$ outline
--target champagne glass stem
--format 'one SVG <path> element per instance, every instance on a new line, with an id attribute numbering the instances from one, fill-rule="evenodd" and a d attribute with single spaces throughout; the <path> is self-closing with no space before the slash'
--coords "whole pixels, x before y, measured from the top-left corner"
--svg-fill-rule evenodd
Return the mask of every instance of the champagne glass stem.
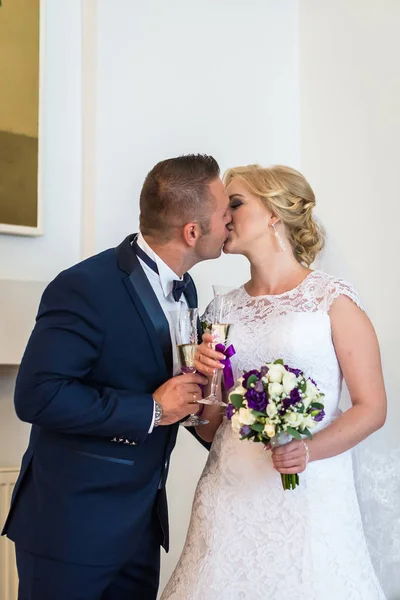
<path id="1" fill-rule="evenodd" d="M 210 396 L 215 397 L 217 397 L 217 393 L 219 384 L 221 380 L 221 371 L 217 369 L 216 369 L 213 374 L 211 382 Z"/>

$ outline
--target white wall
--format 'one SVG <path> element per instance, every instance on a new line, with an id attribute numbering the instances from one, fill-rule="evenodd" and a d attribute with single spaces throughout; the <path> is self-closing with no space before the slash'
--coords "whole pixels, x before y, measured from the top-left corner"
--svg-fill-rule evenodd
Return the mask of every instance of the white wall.
<path id="1" fill-rule="evenodd" d="M 126 0 L 99 0 L 97 115 L 97 137 L 98 159 L 96 218 L 96 249 L 115 244 L 138 225 L 138 196 L 145 175 L 160 159 L 188 152 L 213 153 L 224 171 L 228 166 L 257 161 L 264 163 L 279 161 L 297 165 L 299 161 L 299 109 L 297 0 L 250 0 L 246 3 L 236 0 L 212 1 L 177 0 L 168 3 L 158 0 L 136 3 Z M 219 280 L 241 282 L 245 276 L 244 260 L 224 258 L 218 265 L 206 264 L 194 269 L 200 289 L 210 291 L 210 284 Z"/>

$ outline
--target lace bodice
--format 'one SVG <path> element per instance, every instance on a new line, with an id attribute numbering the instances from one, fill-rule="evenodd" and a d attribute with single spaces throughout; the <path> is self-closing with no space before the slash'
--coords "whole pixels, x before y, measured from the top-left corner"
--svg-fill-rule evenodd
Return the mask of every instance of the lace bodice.
<path id="1" fill-rule="evenodd" d="M 300 486 L 292 491 L 283 491 L 279 474 L 274 470 L 270 453 L 263 451 L 262 445 L 240 440 L 232 430 L 230 422 L 225 417 L 214 439 L 209 457 L 196 491 L 189 530 L 182 556 L 162 596 L 162 600 L 285 600 L 384 600 L 384 595 L 373 570 L 364 535 L 354 482 L 351 453 L 347 452 L 329 459 L 311 462 L 300 478 Z M 315 380 L 324 394 L 326 417 L 318 426 L 325 427 L 338 416 L 342 377 L 332 340 L 329 310 L 337 296 L 346 295 L 360 307 L 360 300 L 350 285 L 320 271 L 312 271 L 298 287 L 282 295 L 251 297 L 243 287 L 230 292 L 231 307 L 228 319 L 233 324 L 231 340 L 236 350 L 233 360 L 234 375 L 239 378 L 245 370 L 259 368 L 263 363 L 281 358 L 292 367 L 299 368 Z M 211 303 L 204 316 L 204 320 L 210 320 L 213 308 Z"/>
<path id="2" fill-rule="evenodd" d="M 281 358 L 290 366 L 303 370 L 307 377 L 312 377 L 325 395 L 325 410 L 327 417 L 318 427 L 324 427 L 337 413 L 340 398 L 342 377 L 332 341 L 329 311 L 335 299 L 344 294 L 361 307 L 360 299 L 350 284 L 320 271 L 312 271 L 297 287 L 283 294 L 252 297 L 248 294 L 243 286 L 229 293 L 229 304 L 231 308 L 227 318 L 233 325 L 230 341 L 236 349 L 236 355 L 232 360 L 235 378 L 240 377 L 245 371 L 259 367 L 266 362 Z M 205 310 L 203 320 L 211 321 L 213 302 Z"/>

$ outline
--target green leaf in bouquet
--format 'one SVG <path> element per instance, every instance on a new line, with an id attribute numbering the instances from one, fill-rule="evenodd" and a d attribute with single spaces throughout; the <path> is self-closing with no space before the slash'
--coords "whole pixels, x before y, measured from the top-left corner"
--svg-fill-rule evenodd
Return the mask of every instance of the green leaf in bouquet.
<path id="1" fill-rule="evenodd" d="M 255 376 L 254 374 L 250 376 L 247 381 L 247 386 L 246 384 L 247 389 L 250 389 L 251 385 L 255 383 L 258 379 L 256 375 Z"/>
<path id="2" fill-rule="evenodd" d="M 305 393 L 307 388 L 306 384 L 306 380 L 304 379 L 302 379 L 299 384 L 298 386 L 301 392 L 304 393 Z"/>
<path id="3" fill-rule="evenodd" d="M 237 409 L 241 408 L 243 404 L 243 396 L 240 394 L 231 394 L 229 398 L 229 399 L 233 406 Z"/>
<path id="4" fill-rule="evenodd" d="M 286 431 L 294 438 L 298 440 L 302 440 L 302 437 L 300 433 L 292 427 L 288 426 Z"/>
<path id="5" fill-rule="evenodd" d="M 313 410 L 311 413 L 311 416 L 314 417 L 319 414 L 320 414 L 321 410 L 319 409 L 315 409 L 317 410 Z"/>
<path id="6" fill-rule="evenodd" d="M 240 440 L 250 439 L 250 438 L 255 436 L 256 435 L 255 432 L 250 432 L 250 433 L 241 437 L 240 436 Z"/>
<path id="7" fill-rule="evenodd" d="M 310 431 L 306 428 L 304 428 L 303 432 L 308 438 L 308 439 L 312 440 L 312 435 Z"/>
<path id="8" fill-rule="evenodd" d="M 284 362 L 283 359 L 278 359 L 274 361 L 273 364 L 279 364 L 283 366 L 284 366 Z"/>
<path id="9" fill-rule="evenodd" d="M 321 410 L 324 409 L 324 405 L 321 403 L 317 402 L 313 402 L 309 405 L 313 408 Z"/>
<path id="10" fill-rule="evenodd" d="M 254 416 L 263 417 L 265 418 L 267 416 L 265 412 L 261 412 L 253 409 L 252 412 L 252 413 Z"/>
<path id="11" fill-rule="evenodd" d="M 299 405 L 301 406 L 296 406 L 298 414 L 299 413 L 304 413 L 305 409 L 303 404 Z"/>
<path id="12" fill-rule="evenodd" d="M 257 423 L 257 422 L 253 424 L 252 423 L 251 427 L 253 431 L 260 432 L 260 434 L 263 430 L 264 429 L 264 425 L 261 423 Z"/>

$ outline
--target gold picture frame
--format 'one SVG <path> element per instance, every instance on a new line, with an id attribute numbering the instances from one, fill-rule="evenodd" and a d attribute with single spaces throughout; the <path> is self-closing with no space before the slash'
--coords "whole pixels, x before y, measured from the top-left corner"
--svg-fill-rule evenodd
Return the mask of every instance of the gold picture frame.
<path id="1" fill-rule="evenodd" d="M 2 109 L 0 117 L 0 233 L 16 235 L 38 236 L 43 234 L 43 212 L 41 188 L 40 165 L 42 138 L 42 117 L 41 93 L 43 74 L 44 50 L 43 46 L 44 30 L 44 0 L 0 0 L 0 76 L 2 83 Z"/>

